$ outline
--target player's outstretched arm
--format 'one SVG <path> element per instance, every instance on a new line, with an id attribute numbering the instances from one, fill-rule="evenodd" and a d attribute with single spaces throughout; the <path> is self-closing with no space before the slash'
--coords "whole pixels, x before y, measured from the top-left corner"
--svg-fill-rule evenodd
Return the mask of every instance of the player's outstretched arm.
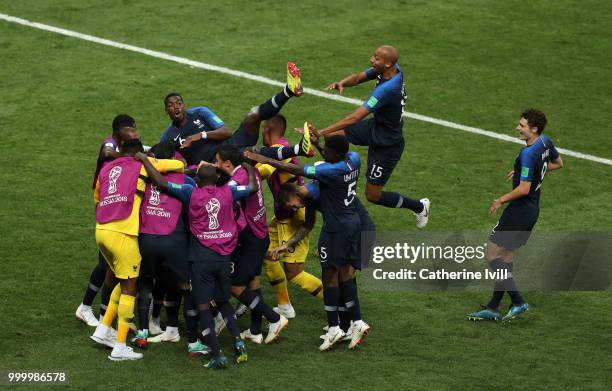
<path id="1" fill-rule="evenodd" d="M 351 87 L 359 84 L 364 82 L 368 80 L 365 71 L 352 74 L 337 82 L 333 82 L 327 86 L 327 90 L 338 90 L 339 93 L 342 93 L 345 87 Z"/>
<path id="2" fill-rule="evenodd" d="M 259 186 L 258 182 L 255 177 L 254 172 L 254 167 L 247 163 L 242 163 L 242 167 L 245 168 L 248 174 L 248 185 L 250 192 L 250 194 L 253 194 L 259 191 Z"/>
<path id="3" fill-rule="evenodd" d="M 166 188 L 168 187 L 168 183 L 161 173 L 156 169 L 150 161 L 147 155 L 139 152 L 133 157 L 142 163 L 146 171 L 148 176 L 151 180 L 154 185 L 159 187 Z"/>
<path id="4" fill-rule="evenodd" d="M 362 106 L 360 106 L 357 110 L 331 125 L 319 131 L 320 136 L 330 136 L 343 130 L 347 127 L 353 125 L 357 123 L 366 117 L 369 113 L 368 109 Z"/>
<path id="5" fill-rule="evenodd" d="M 560 156 L 558 158 L 553 160 L 549 162 L 547 170 L 551 171 L 563 168 L 564 166 L 563 162 Z"/>
<path id="6" fill-rule="evenodd" d="M 276 160 L 248 151 L 244 151 L 244 156 L 248 159 L 253 160 L 259 163 L 268 164 L 277 169 L 296 175 L 303 175 L 303 166 L 299 164 L 294 164 Z"/>
<path id="7" fill-rule="evenodd" d="M 529 194 L 531 187 L 531 181 L 520 181 L 519 185 L 510 192 L 494 200 L 490 207 L 490 213 L 494 214 L 503 204 L 511 201 L 525 196 Z"/>
<path id="8" fill-rule="evenodd" d="M 206 140 L 223 141 L 230 138 L 232 134 L 231 130 L 224 125 L 217 129 L 209 131 L 203 131 L 187 137 L 183 143 L 180 148 L 182 149 L 188 147 L 194 143 L 201 140 Z"/>

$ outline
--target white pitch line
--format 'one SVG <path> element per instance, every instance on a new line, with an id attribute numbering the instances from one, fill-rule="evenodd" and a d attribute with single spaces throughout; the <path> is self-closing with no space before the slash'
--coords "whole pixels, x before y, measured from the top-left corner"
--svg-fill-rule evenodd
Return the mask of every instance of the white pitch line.
<path id="1" fill-rule="evenodd" d="M 242 78 L 276 86 L 284 86 L 285 83 L 265 77 L 193 60 L 165 53 L 118 42 L 53 26 L 48 25 L 0 13 L 0 19 L 9 22 L 79 39 L 133 52 L 198 68 Z M 454 129 L 513 143 L 522 144 L 517 138 L 482 129 L 422 115 L 414 113 L 406 112 L 405 117 Z M 362 104 L 361 100 L 332 94 L 309 88 L 304 88 L 306 93 L 330 100 L 358 105 Z M 557 148 L 562 154 L 607 165 L 612 166 L 612 160 L 562 148 Z"/>

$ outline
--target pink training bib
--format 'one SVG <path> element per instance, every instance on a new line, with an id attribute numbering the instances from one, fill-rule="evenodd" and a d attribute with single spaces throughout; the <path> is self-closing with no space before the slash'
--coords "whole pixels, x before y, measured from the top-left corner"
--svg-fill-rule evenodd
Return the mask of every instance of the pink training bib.
<path id="1" fill-rule="evenodd" d="M 111 221 L 127 219 L 131 214 L 137 187 L 137 182 L 142 165 L 132 157 L 120 157 L 103 165 L 100 171 L 99 178 L 100 183 L 99 194 L 99 201 L 96 207 L 96 218 L 99 223 L 107 223 Z"/>
<path id="2" fill-rule="evenodd" d="M 189 224 L 192 233 L 202 245 L 214 251 L 220 255 L 226 255 L 231 254 L 236 247 L 238 242 L 237 227 L 233 212 L 233 199 L 230 187 L 227 185 L 222 186 L 208 186 L 195 188 L 192 193 L 189 205 Z"/>
<path id="3" fill-rule="evenodd" d="M 182 209 L 182 205 L 181 201 L 162 192 L 154 185 L 148 184 L 146 188 L 144 198 L 140 210 L 140 233 L 160 235 L 168 235 L 175 231 Z M 171 172 L 163 175 L 167 181 L 179 184 L 184 184 L 184 173 L 179 173 Z"/>

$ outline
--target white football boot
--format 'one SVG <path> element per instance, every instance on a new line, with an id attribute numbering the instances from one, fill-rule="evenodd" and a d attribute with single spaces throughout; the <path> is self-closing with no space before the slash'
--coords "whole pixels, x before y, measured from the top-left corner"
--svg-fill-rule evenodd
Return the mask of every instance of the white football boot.
<path id="1" fill-rule="evenodd" d="M 268 344 L 272 342 L 277 339 L 280 334 L 282 330 L 288 326 L 288 320 L 284 315 L 279 315 L 280 317 L 279 321 L 275 323 L 270 323 L 268 333 L 265 339 L 265 344 Z"/>
<path id="2" fill-rule="evenodd" d="M 180 342 L 180 335 L 177 327 L 167 326 L 164 332 L 156 336 L 147 338 L 147 342 L 153 343 L 166 342 Z"/>
<path id="3" fill-rule="evenodd" d="M 108 358 L 113 361 L 118 361 L 137 360 L 142 358 L 144 354 L 140 353 L 134 352 L 132 348 L 124 344 L 117 343 L 114 347 L 111 353 Z"/>
<path id="4" fill-rule="evenodd" d="M 94 332 L 90 337 L 93 340 L 98 343 L 109 347 L 114 349 L 115 343 L 116 331 L 113 336 L 112 330 L 113 329 L 99 322 L 99 324 Z"/>
<path id="5" fill-rule="evenodd" d="M 363 341 L 368 334 L 370 329 L 370 326 L 362 320 L 357 320 L 359 321 L 354 322 L 352 326 L 352 333 L 351 340 L 349 344 L 349 349 L 353 350 L 359 346 Z"/>
<path id="6" fill-rule="evenodd" d="M 251 333 L 250 329 L 247 329 L 240 333 L 240 338 L 246 340 L 248 340 L 256 344 L 262 344 L 263 340 L 263 335 L 261 334 L 256 334 L 256 335 Z"/>
<path id="7" fill-rule="evenodd" d="M 95 316 L 90 306 L 85 306 L 84 304 L 80 304 L 75 313 L 75 317 L 87 324 L 88 326 L 97 327 L 99 323 L 98 319 Z"/>
<path id="8" fill-rule="evenodd" d="M 428 224 L 429 215 L 430 211 L 430 200 L 426 198 L 424 198 L 420 200 L 424 207 L 423 211 L 419 213 L 415 213 L 416 219 L 416 224 L 417 228 L 422 229 Z"/>
<path id="9" fill-rule="evenodd" d="M 288 304 L 281 304 L 276 307 L 273 308 L 274 311 L 280 315 L 281 315 L 288 319 L 292 319 L 296 317 L 296 313 L 292 305 L 290 303 Z"/>
<path id="10" fill-rule="evenodd" d="M 329 328 L 322 343 L 319 347 L 319 351 L 327 351 L 331 349 L 333 345 L 342 339 L 346 334 L 341 330 L 339 326 L 334 326 Z"/>

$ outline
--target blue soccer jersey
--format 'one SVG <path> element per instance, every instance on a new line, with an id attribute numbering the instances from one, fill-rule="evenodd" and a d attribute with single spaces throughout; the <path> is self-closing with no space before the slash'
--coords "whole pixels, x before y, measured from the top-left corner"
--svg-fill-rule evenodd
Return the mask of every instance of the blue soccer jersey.
<path id="1" fill-rule="evenodd" d="M 181 145 L 187 137 L 205 131 L 209 131 L 217 129 L 225 124 L 213 111 L 206 107 L 200 106 L 186 110 L 187 118 L 186 124 L 180 130 L 172 122 L 161 135 L 160 142 L 165 142 L 171 140 L 174 144 L 176 150 L 179 150 Z M 189 165 L 199 164 L 201 160 L 212 162 L 216 151 L 221 142 L 213 140 L 201 140 L 180 151 Z"/>
<path id="2" fill-rule="evenodd" d="M 403 137 L 403 120 L 402 116 L 404 107 L 406 102 L 406 98 L 403 74 L 399 66 L 396 64 L 397 74 L 389 79 L 384 79 L 381 74 L 377 75 L 371 68 L 365 71 L 367 79 L 376 79 L 376 85 L 371 94 L 362 105 L 371 113 L 373 113 L 376 128 L 372 135 L 372 140 L 375 145 L 382 146 L 388 146 L 400 142 Z"/>
<path id="3" fill-rule="evenodd" d="M 345 224 L 359 224 L 359 218 L 355 210 L 354 200 L 356 196 L 356 186 L 359 175 L 360 163 L 360 158 L 358 154 L 354 152 L 349 152 L 346 160 L 334 163 L 323 162 L 313 165 L 304 165 L 304 176 L 319 181 L 319 207 L 324 219 L 324 229 L 331 231 L 337 231 L 342 230 Z"/>
<path id="4" fill-rule="evenodd" d="M 540 191 L 547 169 L 549 162 L 558 158 L 559 154 L 552 142 L 547 136 L 540 136 L 534 144 L 524 147 L 516 158 L 514 166 L 513 184 L 513 188 L 517 187 L 521 181 L 527 181 L 531 182 L 530 192 L 527 196 L 511 201 L 509 206 L 515 207 L 524 206 L 535 208 L 539 208 Z"/>

